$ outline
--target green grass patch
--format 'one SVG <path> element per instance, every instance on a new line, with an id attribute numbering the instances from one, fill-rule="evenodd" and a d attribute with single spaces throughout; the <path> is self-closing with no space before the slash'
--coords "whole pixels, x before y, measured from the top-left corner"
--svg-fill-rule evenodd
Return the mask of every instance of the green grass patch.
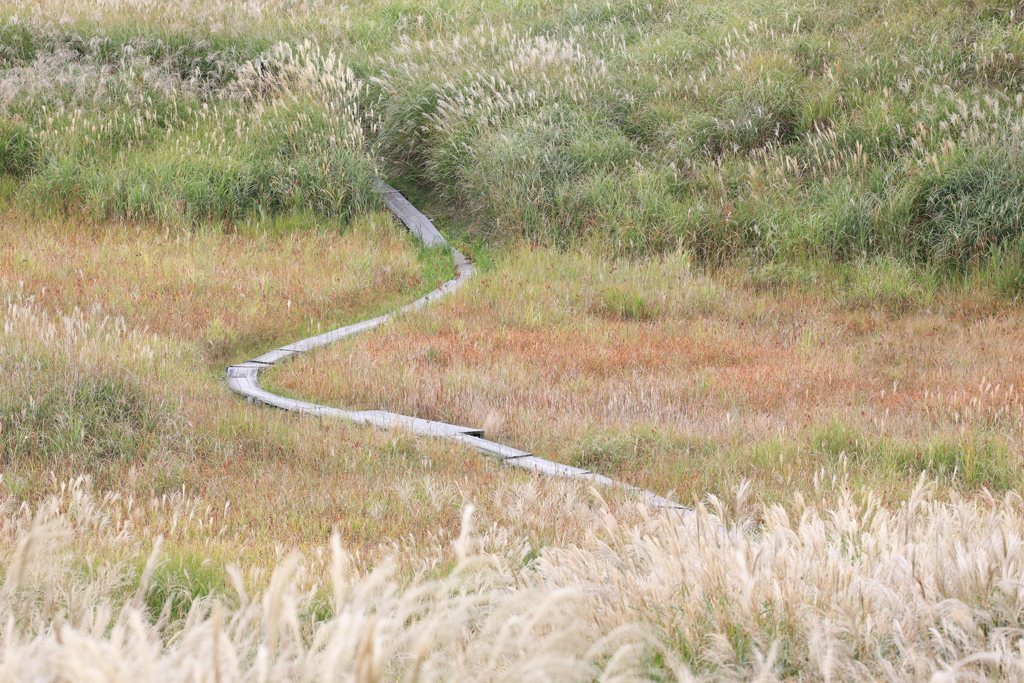
<path id="1" fill-rule="evenodd" d="M 659 304 L 647 295 L 635 288 L 621 287 L 607 287 L 604 292 L 597 310 L 600 315 L 624 321 L 648 321 L 657 318 L 661 312 Z"/>
<path id="2" fill-rule="evenodd" d="M 304 213 L 344 219 L 373 204 L 372 177 L 377 167 L 415 187 L 414 200 L 429 198 L 468 235 L 495 242 L 514 236 L 549 245 L 639 258 L 683 248 L 709 264 L 740 257 L 768 264 L 900 260 L 927 291 L 934 272 L 951 283 L 976 273 L 997 292 L 1016 297 L 1012 246 L 1021 237 L 1021 138 L 1018 124 L 1024 43 L 1005 9 L 941 2 L 892 3 L 867 10 L 842 0 L 795 9 L 779 2 L 663 2 L 644 8 L 629 0 L 591 1 L 564 7 L 485 6 L 468 19 L 450 2 L 412 8 L 376 5 L 347 20 L 344 35 L 314 14 L 290 23 L 268 15 L 237 32 L 202 26 L 149 26 L 135 18 L 0 20 L 0 67 L 10 86 L 0 118 L 0 171 L 27 179 L 17 196 L 29 205 L 99 217 L 190 226 L 202 221 L 243 222 Z M 915 306 L 928 295 L 910 291 L 895 267 L 886 266 L 885 281 L 900 291 L 870 291 L 869 283 L 851 283 L 854 299 Z"/>
<path id="3" fill-rule="evenodd" d="M 0 441 L 4 462 L 9 465 L 31 462 L 40 467 L 68 466 L 93 469 L 108 461 L 122 461 L 145 457 L 159 439 L 160 416 L 152 401 L 130 376 L 118 373 L 73 372 L 47 362 L 17 363 L 21 371 L 36 373 L 43 380 L 32 386 L 13 391 L 9 388 L 0 399 Z"/>
<path id="4" fill-rule="evenodd" d="M 997 436 L 976 435 L 953 441 L 942 439 L 918 443 L 904 443 L 893 440 L 872 438 L 850 430 L 835 422 L 812 437 L 811 449 L 833 463 L 841 456 L 847 457 L 851 466 L 898 476 L 913 476 L 921 474 L 966 490 L 985 488 L 995 491 L 1006 491 L 1021 485 L 1020 461 Z"/>
<path id="5" fill-rule="evenodd" d="M 211 560 L 191 551 L 166 551 L 153 573 L 143 602 L 151 620 L 172 623 L 181 621 L 187 616 L 195 603 L 209 597 L 229 594 L 230 586 L 225 571 Z"/>

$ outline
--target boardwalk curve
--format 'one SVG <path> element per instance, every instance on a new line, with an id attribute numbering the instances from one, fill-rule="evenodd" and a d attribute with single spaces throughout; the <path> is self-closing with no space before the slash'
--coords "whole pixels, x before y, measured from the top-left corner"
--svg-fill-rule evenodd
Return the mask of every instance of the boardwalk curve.
<path id="1" fill-rule="evenodd" d="M 259 383 L 259 374 L 266 369 L 295 356 L 376 328 L 398 315 L 421 308 L 457 290 L 473 275 L 475 269 L 471 262 L 454 247 L 450 247 L 456 267 L 455 277 L 419 299 L 388 314 L 346 326 L 283 346 L 245 362 L 227 367 L 227 383 L 230 389 L 254 403 L 317 417 L 327 417 L 387 429 L 402 429 L 419 435 L 444 438 L 456 441 L 497 459 L 504 465 L 546 475 L 579 479 L 597 485 L 630 489 L 653 506 L 684 510 L 682 506 L 665 498 L 588 470 L 557 463 L 508 446 L 484 439 L 483 430 L 422 419 L 379 410 L 359 411 L 346 410 L 279 396 L 262 388 Z M 416 209 L 398 190 L 379 180 L 379 190 L 389 211 L 411 232 L 427 246 L 448 246 L 447 242 L 429 218 Z"/>

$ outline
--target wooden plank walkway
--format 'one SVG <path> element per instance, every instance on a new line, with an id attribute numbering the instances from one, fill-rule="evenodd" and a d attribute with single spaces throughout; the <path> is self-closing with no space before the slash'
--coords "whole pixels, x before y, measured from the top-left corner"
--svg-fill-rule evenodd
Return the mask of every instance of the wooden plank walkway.
<path id="1" fill-rule="evenodd" d="M 483 430 L 433 421 L 382 411 L 351 411 L 283 397 L 267 391 L 259 385 L 259 372 L 292 357 L 376 328 L 398 315 L 420 308 L 457 290 L 476 270 L 465 256 L 450 246 L 456 267 L 456 277 L 421 298 L 391 313 L 340 328 L 277 348 L 253 359 L 227 368 L 227 384 L 231 390 L 243 396 L 250 402 L 317 417 L 328 417 L 385 429 L 402 429 L 418 435 L 447 438 L 471 447 L 486 455 L 496 458 L 505 465 L 544 475 L 579 479 L 596 485 L 621 488 L 635 492 L 638 497 L 657 507 L 680 510 L 688 516 L 693 514 L 691 510 L 665 498 L 596 473 L 544 459 L 527 452 L 484 439 Z M 418 210 L 398 191 L 380 180 L 378 186 L 386 206 L 398 220 L 427 246 L 447 246 L 446 240 L 429 219 Z"/>

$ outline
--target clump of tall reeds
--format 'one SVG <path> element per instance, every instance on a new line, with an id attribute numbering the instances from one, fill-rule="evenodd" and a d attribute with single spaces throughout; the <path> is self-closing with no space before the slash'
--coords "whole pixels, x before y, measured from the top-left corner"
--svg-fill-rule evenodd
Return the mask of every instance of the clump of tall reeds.
<path id="1" fill-rule="evenodd" d="M 96 497 L 83 479 L 58 487 L 50 498 L 33 510 L 7 497 L 0 502 L 5 518 L 0 544 L 6 572 L 0 596 L 4 641 L 0 661 L 9 681 L 95 676 L 129 680 L 346 680 L 366 682 L 389 680 L 589 680 L 602 675 L 609 680 L 633 680 L 630 669 L 644 643 L 644 634 L 635 626 L 602 636 L 589 625 L 574 622 L 580 597 L 576 590 L 548 588 L 537 575 L 512 568 L 498 556 L 475 554 L 468 509 L 463 533 L 454 550 L 455 568 L 441 579 L 401 581 L 386 564 L 366 574 L 357 571 L 335 535 L 326 551 L 308 557 L 290 556 L 259 586 L 245 581 L 246 567 L 228 566 L 224 590 L 191 600 L 187 612 L 172 620 L 172 612 L 149 599 L 156 578 L 170 562 L 159 537 L 146 539 L 132 527 L 142 507 L 114 496 Z M 169 515 L 186 513 L 190 503 L 179 496 L 163 507 Z M 187 570 L 179 570 L 179 587 L 192 586 Z M 82 561 L 94 569 L 82 572 Z"/>
<path id="2" fill-rule="evenodd" d="M 338 55 L 307 41 L 294 46 L 278 43 L 251 60 L 232 53 L 208 55 L 202 69 L 176 51 L 128 42 L 119 45 L 103 40 L 77 45 L 44 42 L 0 73 L 0 122 L 5 138 L 0 147 L 0 168 L 25 180 L 18 194 L 34 206 L 95 217 L 188 226 L 201 221 L 228 222 L 300 212 L 345 220 L 375 205 L 374 168 L 366 152 L 359 109 L 362 84 Z"/>
<path id="3" fill-rule="evenodd" d="M 158 575 L 164 583 L 175 566 L 182 591 L 195 583 L 139 522 L 141 505 L 110 495 L 100 498 L 82 480 L 54 488 L 53 496 L 34 508 L 3 497 L 0 551 L 6 574 L 0 597 L 3 666 L 10 680 L 97 676 L 138 680 L 469 680 L 777 680 L 799 677 L 821 680 L 1020 680 L 1023 676 L 1019 568 L 1024 558 L 1024 505 L 1018 495 L 944 500 L 923 483 L 905 503 L 890 508 L 869 492 L 843 493 L 832 503 L 795 499 L 782 506 L 752 506 L 742 486 L 730 503 L 711 498 L 692 516 L 647 513 L 639 523 L 623 524 L 611 516 L 580 545 L 547 547 L 525 567 L 513 535 L 473 532 L 468 508 L 456 546 L 423 550 L 452 557 L 454 570 L 437 579 L 401 577 L 383 565 L 368 573 L 357 572 L 336 536 L 325 551 L 286 557 L 267 580 L 244 567 L 227 566 L 220 588 L 194 596 L 183 613 L 170 611 L 149 598 Z M 193 503 L 179 497 L 154 508 L 178 516 Z"/>
<path id="4" fill-rule="evenodd" d="M 974 6 L 935 0 L 862 6 L 843 0 L 797 10 L 771 0 L 760 3 L 587 1 L 534 14 L 518 8 L 486 6 L 471 18 L 447 1 L 396 12 L 380 7 L 295 6 L 289 3 L 147 3 L 74 4 L 19 0 L 0 15 L 0 169 L 19 178 L 24 199 L 101 216 L 164 222 L 232 221 L 296 210 L 346 218 L 369 202 L 367 179 L 377 163 L 422 185 L 469 221 L 468 229 L 494 237 L 519 235 L 551 245 L 582 245 L 614 254 L 648 255 L 680 247 L 713 263 L 739 253 L 768 261 L 894 257 L 956 279 L 973 270 L 1010 295 L 1020 290 L 1020 187 L 1013 173 L 1020 155 L 1020 47 L 1014 29 L 1018 10 L 995 3 Z M 360 78 L 344 77 L 345 95 L 334 86 L 286 95 L 269 82 L 282 73 L 276 60 L 293 58 L 327 73 L 351 65 Z M 300 47 L 308 37 L 313 45 L 340 45 L 337 57 Z M 233 99 L 228 95 L 251 85 L 262 98 Z"/>

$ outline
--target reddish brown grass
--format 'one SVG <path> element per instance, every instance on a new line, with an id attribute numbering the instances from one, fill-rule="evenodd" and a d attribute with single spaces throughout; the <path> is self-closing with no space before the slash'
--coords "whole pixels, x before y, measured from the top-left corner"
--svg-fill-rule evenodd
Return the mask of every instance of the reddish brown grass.
<path id="1" fill-rule="evenodd" d="M 312 420 L 247 404 L 228 391 L 223 382 L 223 363 L 244 359 L 309 332 L 368 317 L 412 299 L 435 282 L 423 282 L 417 257 L 401 230 L 383 215 L 366 219 L 347 232 L 229 235 L 213 232 L 176 236 L 120 227 L 33 223 L 6 217 L 0 231 L 0 282 L 7 298 L 0 355 L 0 443 L 6 490 L 25 500 L 40 500 L 62 481 L 88 474 L 100 489 L 140 501 L 199 496 L 205 507 L 171 523 L 166 515 L 153 517 L 151 532 L 165 534 L 169 548 L 226 561 L 244 556 L 259 564 L 275 560 L 289 547 L 323 543 L 334 528 L 363 564 L 397 550 L 413 565 L 424 547 L 446 546 L 456 533 L 466 501 L 481 503 L 483 524 L 512 523 L 538 546 L 577 535 L 589 524 L 570 522 L 576 508 L 585 516 L 592 500 L 585 487 L 538 484 L 448 443 L 332 422 Z M 93 381 L 126 383 L 153 421 L 127 428 L 125 444 L 98 458 L 79 451 L 72 433 L 65 448 L 45 447 L 63 434 L 82 408 L 70 399 Z M 25 422 L 22 410 L 47 400 L 57 405 L 48 421 Z M 556 502 L 566 508 L 556 519 L 544 513 Z M 621 514 L 631 518 L 632 503 L 621 499 Z M 26 376 L 25 368 L 47 368 Z M 82 444 L 95 435 L 83 432 Z"/>
<path id="2" fill-rule="evenodd" d="M 742 475 L 754 479 L 762 493 L 782 496 L 794 486 L 809 488 L 820 467 L 843 466 L 835 436 L 852 439 L 845 455 L 853 457 L 867 443 L 906 449 L 948 442 L 961 449 L 996 447 L 1016 451 L 1021 441 L 1021 405 L 1015 387 L 1022 386 L 1024 347 L 1018 308 L 991 302 L 981 293 L 959 292 L 936 296 L 928 308 L 854 296 L 835 288 L 757 287 L 738 270 L 709 277 L 692 275 L 684 260 L 672 259 L 633 265 L 523 248 L 506 256 L 493 273 L 484 274 L 453 300 L 406 319 L 370 337 L 300 360 L 271 375 L 278 387 L 332 404 L 382 409 L 487 428 L 492 438 L 566 461 L 585 465 L 659 491 L 675 491 L 688 501 L 709 491 L 727 491 Z M 906 492 L 921 470 L 880 452 L 854 463 L 877 488 Z M 601 293 L 617 288 L 636 288 L 658 313 L 655 318 L 631 321 L 606 312 Z M 982 478 L 964 485 L 993 485 Z"/>
<path id="3" fill-rule="evenodd" d="M 215 230 L 169 235 L 128 226 L 70 224 L 19 219 L 9 214 L 0 218 L 0 279 L 6 290 L 19 289 L 49 311 L 100 308 L 105 314 L 123 318 L 130 326 L 200 345 L 204 362 L 217 366 L 239 360 L 320 329 L 327 329 L 400 304 L 422 287 L 415 251 L 385 213 L 368 217 L 340 236 L 335 230 L 297 229 L 276 236 L 253 230 L 249 235 L 227 234 Z"/>

